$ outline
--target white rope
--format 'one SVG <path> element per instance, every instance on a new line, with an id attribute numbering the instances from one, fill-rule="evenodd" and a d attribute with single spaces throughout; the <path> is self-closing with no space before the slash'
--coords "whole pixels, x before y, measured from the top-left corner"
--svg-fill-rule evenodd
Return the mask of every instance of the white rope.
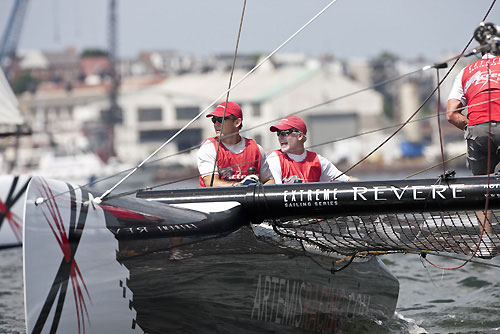
<path id="1" fill-rule="evenodd" d="M 152 153 L 136 167 L 132 170 L 112 187 L 103 193 L 100 197 L 95 197 L 94 202 L 99 203 L 130 176 L 141 167 L 168 144 L 174 140 L 177 136 L 198 119 L 210 108 L 220 100 L 226 94 L 230 92 L 267 61 L 277 52 L 287 44 L 322 14 L 338 0 L 333 0 L 299 29 L 280 45 L 253 68 L 240 79 L 230 88 L 227 89 L 221 94 L 208 106 L 204 109 L 184 126 Z"/>

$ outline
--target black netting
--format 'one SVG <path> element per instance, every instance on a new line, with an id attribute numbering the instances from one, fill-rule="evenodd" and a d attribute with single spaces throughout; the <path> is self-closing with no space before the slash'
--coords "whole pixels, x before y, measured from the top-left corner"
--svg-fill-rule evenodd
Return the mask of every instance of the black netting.
<path id="1" fill-rule="evenodd" d="M 484 218 L 472 211 L 455 212 L 389 214 L 362 216 L 347 216 L 318 219 L 268 220 L 253 228 L 257 237 L 276 237 L 281 238 L 283 242 L 294 242 L 302 247 L 307 251 L 331 252 L 344 255 L 356 255 L 372 254 L 378 252 L 406 252 L 423 251 L 442 252 L 471 255 L 476 251 L 476 256 L 485 257 L 495 256 L 500 250 L 500 227 L 498 221 L 500 211 L 490 211 L 487 216 L 487 226 L 482 234 L 480 226 Z"/>

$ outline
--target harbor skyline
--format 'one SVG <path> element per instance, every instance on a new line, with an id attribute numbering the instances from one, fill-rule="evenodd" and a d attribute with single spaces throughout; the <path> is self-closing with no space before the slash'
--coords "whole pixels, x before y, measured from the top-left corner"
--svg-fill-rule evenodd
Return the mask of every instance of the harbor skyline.
<path id="1" fill-rule="evenodd" d="M 427 0 L 417 2 L 411 1 L 385 0 L 377 2 L 367 0 L 349 1 L 338 1 L 279 52 L 297 52 L 309 54 L 330 54 L 342 58 L 374 57 L 385 50 L 403 58 L 424 57 L 433 61 L 461 51 L 490 6 L 491 1 L 442 0 L 438 2 Z M 173 4 L 157 0 L 144 2 L 136 1 L 118 1 L 118 54 L 120 58 L 132 57 L 142 50 L 161 49 L 177 50 L 196 55 L 230 53 L 234 50 L 243 2 L 238 1 L 222 0 L 215 3 L 197 0 Z M 18 49 L 59 50 L 66 47 L 87 48 L 107 48 L 108 10 L 108 1 L 96 0 L 81 1 L 31 0 L 28 6 L 20 39 Z M 308 3 L 296 1 L 274 0 L 265 3 L 247 2 L 239 49 L 239 53 L 270 53 L 331 1 L 324 0 Z M 0 2 L 0 32 L 4 33 L 14 0 Z M 486 20 L 496 23 L 494 19 L 500 17 L 500 10 L 497 5 Z"/>

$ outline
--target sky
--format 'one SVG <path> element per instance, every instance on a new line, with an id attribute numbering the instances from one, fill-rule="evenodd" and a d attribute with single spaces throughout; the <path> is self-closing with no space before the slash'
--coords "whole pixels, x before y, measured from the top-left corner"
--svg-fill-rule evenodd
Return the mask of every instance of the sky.
<path id="1" fill-rule="evenodd" d="M 328 53 L 340 58 L 371 58 L 386 50 L 406 59 L 421 57 L 436 61 L 461 51 L 484 16 L 493 0 L 337 0 L 331 7 L 285 47 L 279 53 L 294 52 L 316 55 Z M 199 56 L 234 52 L 244 0 L 118 0 L 118 55 L 122 58 L 133 58 L 142 50 L 164 49 L 180 51 Z M 60 50 L 69 47 L 75 47 L 79 50 L 92 47 L 107 48 L 108 0 L 30 0 L 19 43 L 19 49 Z M 260 53 L 267 54 L 277 47 L 328 4 L 331 0 L 247 0 L 239 48 L 239 53 Z M 3 35 L 14 0 L 0 0 L 0 30 Z M 500 24 L 500 3 L 495 5 L 487 21 Z"/>

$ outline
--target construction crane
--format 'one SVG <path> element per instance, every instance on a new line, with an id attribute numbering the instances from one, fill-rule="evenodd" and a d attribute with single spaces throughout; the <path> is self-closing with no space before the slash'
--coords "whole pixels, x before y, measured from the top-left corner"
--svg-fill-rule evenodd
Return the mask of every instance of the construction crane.
<path id="1" fill-rule="evenodd" d="M 23 25 L 25 14 L 28 6 L 29 0 L 16 0 L 10 14 L 8 22 L 3 34 L 0 46 L 0 65 L 2 68 L 7 79 L 11 80 L 11 73 L 16 57 L 18 44 Z"/>
<path id="2" fill-rule="evenodd" d="M 106 161 L 110 157 L 115 155 L 114 146 L 114 126 L 122 121 L 122 111 L 118 104 L 118 94 L 120 83 L 120 77 L 117 68 L 117 38 L 118 32 L 117 25 L 117 8 L 118 0 L 109 0 L 108 5 L 108 55 L 110 63 L 110 71 L 109 76 L 111 85 L 108 93 L 109 109 L 102 114 L 101 123 L 105 127 L 98 132 L 104 132 L 105 139 L 100 149 L 100 156 Z M 8 22 L 3 34 L 0 46 L 0 64 L 6 77 L 10 81 L 13 75 L 12 71 L 15 64 L 18 44 L 27 8 L 30 0 L 15 0 L 14 4 L 11 11 Z"/>

